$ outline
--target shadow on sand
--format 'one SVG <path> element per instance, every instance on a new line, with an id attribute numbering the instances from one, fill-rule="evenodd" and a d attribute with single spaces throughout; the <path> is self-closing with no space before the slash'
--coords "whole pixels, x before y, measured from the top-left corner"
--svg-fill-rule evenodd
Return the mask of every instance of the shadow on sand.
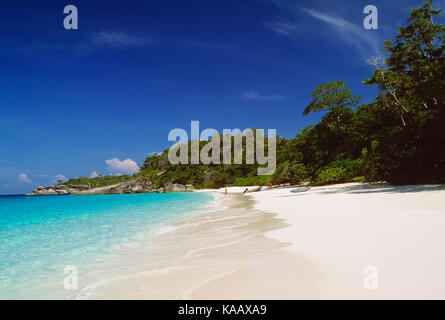
<path id="1" fill-rule="evenodd" d="M 317 192 L 320 194 L 333 194 L 337 193 L 360 194 L 385 193 L 415 193 L 431 191 L 436 191 L 445 190 L 445 185 L 417 185 L 397 186 L 393 186 L 366 184 L 360 184 L 358 185 L 346 186 L 342 188 L 338 188 L 330 190 L 321 190 Z"/>
<path id="2" fill-rule="evenodd" d="M 331 188 L 328 187 L 324 190 L 315 190 L 313 189 L 306 192 L 299 193 L 286 195 L 282 195 L 281 197 L 290 197 L 306 195 L 310 194 L 314 192 L 320 195 L 327 195 L 341 193 L 352 194 L 367 194 L 384 193 L 389 194 L 394 193 L 415 193 L 431 191 L 441 191 L 445 190 L 445 185 L 418 185 L 396 186 L 381 185 L 369 184 L 364 183 L 353 185 L 340 187 L 336 186 Z M 282 189 L 291 189 L 294 187 L 290 186 Z"/>

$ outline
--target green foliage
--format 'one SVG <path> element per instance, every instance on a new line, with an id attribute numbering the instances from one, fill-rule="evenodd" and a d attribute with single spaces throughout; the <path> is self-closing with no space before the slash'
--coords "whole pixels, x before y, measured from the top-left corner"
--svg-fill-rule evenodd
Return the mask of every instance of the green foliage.
<path id="1" fill-rule="evenodd" d="M 290 162 L 286 161 L 279 164 L 275 172 L 272 176 L 271 182 L 274 184 L 284 184 L 282 183 L 298 184 L 306 179 L 307 179 L 308 175 L 307 171 L 305 167 L 302 163 L 298 163 L 297 161 Z"/>
<path id="2" fill-rule="evenodd" d="M 82 177 L 70 179 L 66 182 L 62 183 L 59 183 L 68 186 L 88 186 L 92 188 L 102 187 L 119 183 L 127 180 L 131 177 L 127 175 L 122 175 L 120 176 L 100 176 L 93 178 Z"/>
<path id="3" fill-rule="evenodd" d="M 238 178 L 234 181 L 233 185 L 236 186 L 255 186 L 253 185 L 263 186 L 268 185 L 270 182 L 272 177 L 267 175 L 262 175 L 264 176 L 258 176 L 243 178 Z"/>
<path id="4" fill-rule="evenodd" d="M 367 134 L 371 139 L 378 141 L 367 162 L 370 170 L 367 174 L 368 179 L 385 180 L 394 183 L 402 184 L 411 183 L 445 183 L 445 150 L 442 145 L 445 140 L 445 128 L 443 124 L 445 117 L 445 27 L 436 21 L 441 11 L 432 9 L 432 1 L 427 1 L 422 7 L 412 10 L 407 26 L 400 27 L 395 41 L 385 41 L 386 59 L 372 59 L 376 69 L 371 78 L 364 83 L 377 85 L 383 92 L 373 103 L 373 117 L 369 124 L 375 128 Z"/>
<path id="5" fill-rule="evenodd" d="M 329 184 L 342 183 L 347 181 L 347 176 L 348 176 L 347 172 L 345 168 L 338 167 L 334 167 L 332 168 L 328 168 L 322 169 L 318 175 L 317 176 L 313 183 L 315 185 L 322 185 Z"/>
<path id="6" fill-rule="evenodd" d="M 346 84 L 345 80 L 340 80 L 338 81 L 330 82 L 317 87 L 312 94 L 312 101 L 306 108 L 303 113 L 303 115 L 307 115 L 312 112 L 325 111 L 336 112 L 336 110 L 344 108 L 348 109 L 355 108 L 358 103 L 360 102 L 361 98 L 352 94 L 350 88 Z"/>
<path id="7" fill-rule="evenodd" d="M 358 176 L 360 160 L 353 160 L 348 158 L 334 161 L 327 166 L 320 169 L 315 178 L 313 182 L 314 185 L 322 185 L 326 184 L 339 183 L 350 182 L 354 178 Z"/>

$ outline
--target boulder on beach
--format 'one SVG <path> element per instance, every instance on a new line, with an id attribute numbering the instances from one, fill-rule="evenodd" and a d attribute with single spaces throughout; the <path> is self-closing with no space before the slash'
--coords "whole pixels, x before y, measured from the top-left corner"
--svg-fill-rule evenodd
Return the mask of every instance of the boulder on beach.
<path id="1" fill-rule="evenodd" d="M 182 192 L 186 192 L 186 187 L 184 185 L 180 184 L 170 184 L 166 186 L 164 190 L 165 193 L 171 193 Z"/>

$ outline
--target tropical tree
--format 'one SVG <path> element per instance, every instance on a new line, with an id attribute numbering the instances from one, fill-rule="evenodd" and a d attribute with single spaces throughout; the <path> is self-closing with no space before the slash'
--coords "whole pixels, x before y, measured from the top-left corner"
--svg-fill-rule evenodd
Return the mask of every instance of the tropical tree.
<path id="1" fill-rule="evenodd" d="M 349 111 L 354 110 L 361 99 L 361 98 L 352 94 L 350 89 L 344 80 L 340 80 L 338 81 L 330 82 L 319 86 L 312 92 L 312 102 L 304 109 L 303 115 L 307 115 L 313 112 L 328 111 L 326 118 L 334 120 L 336 127 L 338 136 L 342 137 L 343 133 L 342 126 L 342 116 Z"/>
<path id="2" fill-rule="evenodd" d="M 385 58 L 372 58 L 371 63 L 377 67 L 371 78 L 366 80 L 364 84 L 376 84 L 383 92 L 373 103 L 373 117 L 379 129 L 369 133 L 378 143 L 373 152 L 375 160 L 374 166 L 376 177 L 396 183 L 402 183 L 445 182 L 445 151 L 443 147 L 445 140 L 445 128 L 443 124 L 445 117 L 445 26 L 437 22 L 442 10 L 433 10 L 433 2 L 429 0 L 422 7 L 413 9 L 407 25 L 399 28 L 395 40 L 385 42 Z"/>
<path id="3" fill-rule="evenodd" d="M 372 76 L 363 83 L 368 84 L 376 84 L 382 90 L 386 92 L 386 98 L 385 103 L 397 113 L 404 127 L 407 127 L 406 115 L 413 117 L 416 113 L 443 108 L 445 103 L 445 47 L 445 26 L 435 22 L 440 15 L 441 10 L 434 10 L 432 6 L 433 2 L 429 0 L 421 7 L 412 10 L 407 26 L 399 28 L 395 41 L 385 41 L 385 57 L 374 57 L 367 62 L 377 67 Z"/>

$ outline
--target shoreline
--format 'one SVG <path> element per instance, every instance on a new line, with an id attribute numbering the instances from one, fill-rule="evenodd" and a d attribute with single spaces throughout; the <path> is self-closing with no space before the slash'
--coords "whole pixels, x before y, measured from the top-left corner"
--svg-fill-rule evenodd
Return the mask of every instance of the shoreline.
<path id="1" fill-rule="evenodd" d="M 445 260 L 443 231 L 445 227 L 445 185 L 391 186 L 376 186 L 359 183 L 346 184 L 315 187 L 305 193 L 291 194 L 288 188 L 276 189 L 246 194 L 255 201 L 254 209 L 276 214 L 276 218 L 283 220 L 288 226 L 266 232 L 266 237 L 289 245 L 272 252 L 250 258 L 241 268 L 196 289 L 191 296 L 195 299 L 445 299 L 445 289 L 441 284 L 445 282 Z"/>
<path id="2" fill-rule="evenodd" d="M 441 284 L 445 282 L 445 238 L 442 233 L 445 228 L 445 185 L 379 186 L 363 183 L 317 186 L 306 192 L 291 193 L 293 187 L 267 188 L 257 192 L 257 187 L 248 187 L 251 192 L 242 193 L 247 187 L 228 187 L 228 195 L 224 196 L 225 188 L 214 190 L 198 190 L 213 197 L 208 204 L 192 203 L 197 212 L 180 218 L 159 228 L 154 235 L 143 241 L 142 245 L 125 250 L 113 260 L 91 266 L 91 271 L 82 280 L 86 285 L 69 297 L 73 299 L 118 299 L 229 300 L 360 299 L 445 299 L 445 289 Z M 364 283 L 369 283 L 370 270 L 378 276 L 372 279 L 377 288 L 365 288 Z"/>
<path id="3" fill-rule="evenodd" d="M 254 209 L 254 200 L 237 194 L 232 194 L 226 197 L 216 192 L 210 192 L 215 196 L 215 208 L 204 208 L 203 212 L 180 220 L 174 226 L 173 231 L 160 234 L 150 246 L 140 251 L 140 256 L 133 256 L 134 262 L 141 266 L 141 271 L 129 273 L 101 284 L 91 289 L 85 296 L 90 299 L 191 299 L 196 289 L 239 269 L 250 259 L 257 255 L 272 252 L 281 247 L 288 245 L 264 236 L 267 231 L 286 226 L 283 222 L 273 215 Z M 157 255 L 171 250 L 171 257 L 163 264 L 151 266 L 150 261 L 157 260 Z"/>

